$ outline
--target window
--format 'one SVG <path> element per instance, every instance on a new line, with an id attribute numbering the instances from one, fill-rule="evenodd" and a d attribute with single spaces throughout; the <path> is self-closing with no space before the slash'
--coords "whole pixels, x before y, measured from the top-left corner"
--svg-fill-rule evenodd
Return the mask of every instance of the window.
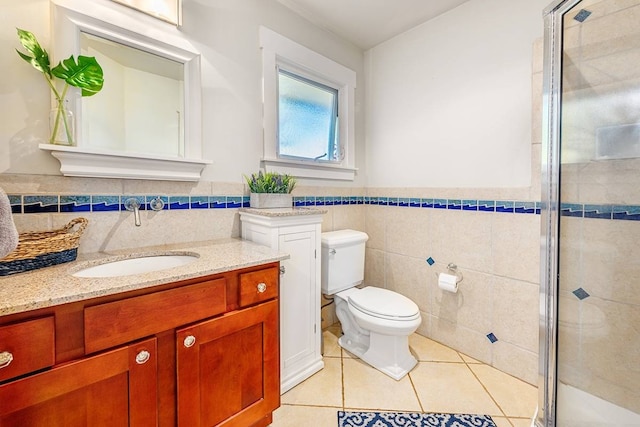
<path id="1" fill-rule="evenodd" d="M 285 158 L 319 161 L 336 162 L 340 161 L 339 139 L 336 131 L 338 119 L 338 90 L 280 68 L 278 72 L 278 157 Z"/>
<path id="2" fill-rule="evenodd" d="M 354 118 L 355 72 L 268 29 L 260 27 L 260 39 L 263 55 L 264 150 L 263 162 L 266 170 L 289 174 L 301 177 L 347 180 L 353 180 L 355 175 Z"/>

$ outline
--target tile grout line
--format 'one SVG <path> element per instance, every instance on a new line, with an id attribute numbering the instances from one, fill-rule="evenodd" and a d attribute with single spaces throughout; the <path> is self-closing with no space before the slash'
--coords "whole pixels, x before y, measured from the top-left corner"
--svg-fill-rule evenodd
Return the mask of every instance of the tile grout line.
<path id="1" fill-rule="evenodd" d="M 340 349 L 340 353 L 341 379 L 341 385 L 342 407 L 342 411 L 345 411 L 345 392 L 344 371 L 344 351 L 341 347 Z"/>
<path id="2" fill-rule="evenodd" d="M 426 413 L 418 394 L 417 391 L 416 387 L 413 380 L 411 376 L 411 372 L 410 371 L 407 375 L 407 377 L 408 377 L 415 395 L 419 405 L 420 409 L 420 410 L 422 413 Z M 422 362 L 418 361 L 418 365 L 419 364 Z"/>
<path id="3" fill-rule="evenodd" d="M 487 394 L 498 408 L 504 417 L 511 426 L 513 426 L 513 424 L 506 414 L 505 412 L 484 384 L 479 378 L 469 365 L 469 364 L 460 353 L 460 352 L 457 351 L 458 354 L 462 359 L 464 363 L 467 368 L 472 374 L 476 379 L 485 391 Z"/>

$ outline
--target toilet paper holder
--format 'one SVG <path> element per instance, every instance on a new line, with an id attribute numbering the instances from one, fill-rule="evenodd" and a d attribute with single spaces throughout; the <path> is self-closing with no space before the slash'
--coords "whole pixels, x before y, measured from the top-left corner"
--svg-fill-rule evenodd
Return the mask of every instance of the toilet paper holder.
<path id="1" fill-rule="evenodd" d="M 462 272 L 458 271 L 458 266 L 454 263 L 450 262 L 446 267 L 449 273 L 455 275 L 457 279 L 456 278 L 456 283 L 458 284 L 462 282 L 463 278 L 463 276 Z M 436 277 L 438 277 L 438 273 L 435 273 Z"/>

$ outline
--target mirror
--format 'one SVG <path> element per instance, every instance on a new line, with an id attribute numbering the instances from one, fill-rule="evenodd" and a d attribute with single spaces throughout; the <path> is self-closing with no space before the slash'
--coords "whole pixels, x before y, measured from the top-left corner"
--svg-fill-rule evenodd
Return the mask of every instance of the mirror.
<path id="1" fill-rule="evenodd" d="M 201 132 L 200 56 L 178 29 L 123 6 L 108 2 L 87 2 L 83 0 L 52 0 L 53 30 L 53 58 L 55 62 L 71 55 L 95 56 L 104 71 L 105 83 L 102 91 L 95 96 L 82 98 L 77 88 L 70 88 L 67 99 L 76 118 L 77 146 L 71 147 L 41 144 L 40 148 L 50 151 L 61 163 L 61 171 L 64 175 L 155 179 L 198 180 L 204 166 L 212 162 L 202 159 Z"/>
<path id="2" fill-rule="evenodd" d="M 106 90 L 98 96 L 82 99 L 81 135 L 86 146 L 98 149 L 175 157 L 184 157 L 183 119 L 184 115 L 184 67 L 182 63 L 86 33 L 81 31 L 80 38 L 81 55 L 94 56 L 103 69 L 104 75 L 108 77 Z"/>

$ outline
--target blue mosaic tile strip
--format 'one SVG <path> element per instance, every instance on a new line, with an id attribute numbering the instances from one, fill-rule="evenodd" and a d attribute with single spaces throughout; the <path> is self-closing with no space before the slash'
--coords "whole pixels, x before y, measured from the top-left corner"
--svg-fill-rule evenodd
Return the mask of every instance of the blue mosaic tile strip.
<path id="1" fill-rule="evenodd" d="M 60 212 L 89 212 L 91 209 L 91 196 L 87 195 L 78 196 L 74 196 L 60 195 Z"/>
<path id="2" fill-rule="evenodd" d="M 492 333 L 490 333 L 486 335 L 490 342 L 493 343 L 497 342 L 498 340 L 498 338 Z"/>
<path id="3" fill-rule="evenodd" d="M 611 219 L 612 217 L 613 207 L 610 205 L 599 205 L 585 204 L 583 210 L 585 218 L 604 219 Z"/>
<path id="4" fill-rule="evenodd" d="M 190 200 L 189 196 L 169 196 L 169 209 L 172 210 L 180 210 L 189 209 L 190 201 Z"/>
<path id="5" fill-rule="evenodd" d="M 222 209 L 227 208 L 227 197 L 225 196 L 209 196 L 209 207 L 213 209 Z"/>
<path id="6" fill-rule="evenodd" d="M 18 214 L 22 213 L 22 196 L 18 195 L 8 195 L 12 213 L 14 214 Z"/>
<path id="7" fill-rule="evenodd" d="M 58 212 L 59 196 L 43 195 L 24 195 L 23 198 L 23 209 L 24 213 L 54 213 Z"/>
<path id="8" fill-rule="evenodd" d="M 578 299 L 582 300 L 590 296 L 590 294 L 582 288 L 580 287 L 572 292 Z"/>
<path id="9" fill-rule="evenodd" d="M 462 210 L 462 201 L 459 199 L 448 199 L 447 202 L 447 209 L 454 210 Z"/>
<path id="10" fill-rule="evenodd" d="M 478 209 L 478 201 L 476 200 L 462 200 L 462 210 L 469 211 L 477 211 Z"/>
<path id="11" fill-rule="evenodd" d="M 243 197 L 239 196 L 227 196 L 226 199 L 226 208 L 241 208 L 242 206 Z"/>
<path id="12" fill-rule="evenodd" d="M 514 211 L 514 201 L 495 201 L 495 212 L 509 213 L 513 213 Z"/>
<path id="13" fill-rule="evenodd" d="M 514 212 L 516 213 L 531 214 L 535 214 L 536 212 L 536 206 L 535 202 L 525 202 L 515 201 L 514 204 Z"/>
<path id="14" fill-rule="evenodd" d="M 445 199 L 433 199 L 433 206 L 431 207 L 438 209 L 447 209 L 447 200 Z"/>
<path id="15" fill-rule="evenodd" d="M 93 212 L 97 212 L 120 211 L 120 196 L 104 195 L 91 195 L 91 209 Z"/>
<path id="16" fill-rule="evenodd" d="M 583 204 L 579 204 L 561 203 L 560 216 L 577 217 L 583 217 Z"/>
<path id="17" fill-rule="evenodd" d="M 426 259 L 426 261 L 431 267 L 435 262 L 435 260 L 431 257 L 430 257 Z"/>
<path id="18" fill-rule="evenodd" d="M 478 200 L 478 211 L 490 212 L 494 212 L 495 210 L 495 201 L 491 200 L 492 201 L 486 200 Z"/>
<path id="19" fill-rule="evenodd" d="M 168 196 L 148 195 L 145 197 L 146 201 L 146 210 L 153 210 L 151 207 L 151 203 L 157 199 L 158 197 L 164 204 L 161 210 L 168 210 L 169 208 L 169 200 Z"/>
<path id="20" fill-rule="evenodd" d="M 209 207 L 209 196 L 191 196 L 190 199 L 190 209 L 208 209 Z M 226 204 L 226 199 L 225 201 L 225 206 Z"/>
<path id="21" fill-rule="evenodd" d="M 121 204 L 120 205 L 120 210 L 124 212 L 125 210 L 126 212 L 125 204 L 126 200 L 130 198 L 134 198 L 135 199 L 139 202 L 140 206 L 139 210 L 144 210 L 146 209 L 145 200 L 145 196 L 144 196 L 123 195 L 120 200 Z"/>
<path id="22" fill-rule="evenodd" d="M 499 212 L 540 215 L 545 203 L 528 201 L 503 201 L 462 199 L 443 199 L 371 196 L 305 196 L 303 197 L 294 197 L 294 206 L 303 207 L 349 205 L 374 205 L 491 212 Z M 31 195 L 9 194 L 12 213 L 18 214 L 23 213 L 92 212 L 101 212 L 125 210 L 124 201 L 131 196 L 141 201 L 141 210 L 150 210 L 149 202 L 158 195 L 137 196 L 121 195 Z M 581 218 L 625 220 L 640 221 L 640 205 L 577 204 L 564 202 L 560 207 L 560 215 Z M 213 209 L 250 207 L 250 196 L 177 196 L 159 196 L 165 203 L 164 210 Z"/>
<path id="23" fill-rule="evenodd" d="M 612 217 L 615 220 L 631 220 L 636 221 L 640 220 L 640 206 L 613 206 Z"/>

